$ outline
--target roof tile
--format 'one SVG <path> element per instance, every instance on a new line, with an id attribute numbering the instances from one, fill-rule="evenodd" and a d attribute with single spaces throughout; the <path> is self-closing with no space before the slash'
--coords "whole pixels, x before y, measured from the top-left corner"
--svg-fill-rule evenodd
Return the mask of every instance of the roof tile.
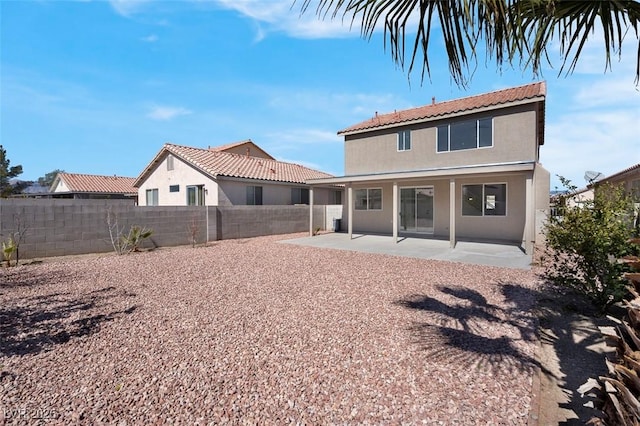
<path id="1" fill-rule="evenodd" d="M 92 175 L 84 174 L 78 174 L 61 172 L 57 175 L 65 184 L 70 192 L 99 193 L 124 194 L 137 194 L 137 190 L 133 185 L 135 178 L 115 176 Z"/>
<path id="2" fill-rule="evenodd" d="M 315 179 L 332 177 L 332 175 L 305 167 L 298 164 L 290 163 L 215 150 L 183 146 L 166 143 L 163 148 L 171 153 L 207 173 L 213 176 L 219 175 L 223 176 L 271 181 L 297 183 L 304 183 L 309 179 Z"/>
<path id="3" fill-rule="evenodd" d="M 338 132 L 340 134 L 371 130 L 381 127 L 397 124 L 401 124 L 414 121 L 431 119 L 450 114 L 457 113 L 514 102 L 532 99 L 546 96 L 546 85 L 543 81 L 531 84 L 500 90 L 484 94 L 431 104 L 419 107 L 386 114 L 377 114 L 370 119 L 356 124 Z"/>

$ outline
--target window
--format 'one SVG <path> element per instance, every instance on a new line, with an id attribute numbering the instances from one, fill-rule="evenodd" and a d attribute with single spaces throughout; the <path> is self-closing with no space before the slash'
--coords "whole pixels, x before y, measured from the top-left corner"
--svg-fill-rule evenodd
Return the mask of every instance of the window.
<path id="1" fill-rule="evenodd" d="M 204 205 L 204 186 L 202 185 L 192 186 L 186 186 L 187 196 L 187 206 L 199 206 Z"/>
<path id="2" fill-rule="evenodd" d="M 342 191 L 336 190 L 332 190 L 330 193 L 329 200 L 329 204 L 340 205 L 342 204 Z"/>
<path id="3" fill-rule="evenodd" d="M 493 118 L 484 118 L 484 119 L 455 122 L 437 127 L 437 151 L 442 152 L 492 147 L 493 143 L 492 130 L 493 132 Z"/>
<path id="4" fill-rule="evenodd" d="M 506 216 L 506 184 L 482 184 L 478 185 L 462 185 L 462 216 Z"/>
<path id="5" fill-rule="evenodd" d="M 174 170 L 174 158 L 172 155 L 168 155 L 167 158 L 167 170 L 169 171 Z"/>
<path id="6" fill-rule="evenodd" d="M 179 185 L 170 185 L 169 188 L 169 192 L 179 192 Z"/>
<path id="7" fill-rule="evenodd" d="M 247 186 L 246 195 L 247 205 L 263 205 L 262 194 L 262 187 L 258 186 Z"/>
<path id="8" fill-rule="evenodd" d="M 291 191 L 291 198 L 292 204 L 309 204 L 309 189 L 307 188 L 292 188 Z"/>
<path id="9" fill-rule="evenodd" d="M 409 130 L 404 130 L 397 133 L 397 150 L 400 151 L 407 151 L 411 149 L 411 131 Z"/>
<path id="10" fill-rule="evenodd" d="M 158 204 L 158 189 L 147 189 L 146 192 L 146 205 L 149 206 L 157 206 Z"/>
<path id="11" fill-rule="evenodd" d="M 382 188 L 375 188 L 373 189 L 359 189 L 355 190 L 355 210 L 382 210 Z"/>

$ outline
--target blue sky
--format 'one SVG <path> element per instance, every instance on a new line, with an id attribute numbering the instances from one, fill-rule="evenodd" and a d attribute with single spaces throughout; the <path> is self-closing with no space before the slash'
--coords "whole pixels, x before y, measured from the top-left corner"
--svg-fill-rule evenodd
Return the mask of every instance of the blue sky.
<path id="1" fill-rule="evenodd" d="M 291 1 L 216 0 L 154 1 L 150 0 L 76 1 L 0 1 L 0 139 L 13 165 L 23 165 L 22 179 L 33 180 L 56 168 L 71 172 L 136 177 L 166 142 L 205 148 L 250 138 L 279 160 L 295 162 L 337 175 L 343 175 L 343 144 L 336 132 L 375 114 L 430 104 L 433 95 L 439 102 L 545 79 L 547 83 L 546 142 L 541 151 L 541 162 L 554 175 L 561 174 L 583 187 L 585 170 L 594 170 L 608 175 L 640 162 L 640 92 L 634 83 L 637 40 L 625 45 L 621 62 L 614 58 L 612 72 L 604 73 L 604 57 L 597 33 L 574 73 L 570 76 L 558 76 L 559 61 L 554 62 L 556 69 L 544 68 L 542 77 L 535 78 L 528 70 L 506 68 L 499 72 L 492 63 L 479 62 L 468 89 L 461 89 L 451 81 L 443 48 L 436 37 L 430 51 L 433 75 L 421 82 L 419 70 L 408 77 L 383 49 L 382 34 L 376 33 L 370 41 L 361 39 L 357 28 L 352 31 L 339 21 L 319 21 L 311 12 L 300 19 L 297 8 L 290 9 Z M 553 177 L 552 189 L 560 183 Z"/>

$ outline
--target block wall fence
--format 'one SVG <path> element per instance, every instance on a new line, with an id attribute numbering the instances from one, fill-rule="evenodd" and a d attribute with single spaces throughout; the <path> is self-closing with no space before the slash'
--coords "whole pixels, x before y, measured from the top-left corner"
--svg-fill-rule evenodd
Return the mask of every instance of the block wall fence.
<path id="1" fill-rule="evenodd" d="M 195 235 L 197 244 L 220 240 L 309 231 L 309 206 L 231 206 L 227 207 L 205 206 L 162 206 L 144 207 L 136 206 L 129 200 L 19 199 L 0 199 L 0 240 L 4 241 L 21 227 L 26 230 L 19 248 L 20 259 L 108 252 L 113 251 L 110 238 L 107 217 L 109 212 L 116 218 L 119 228 L 126 232 L 134 225 L 150 228 L 154 231 L 150 239 L 145 241 L 144 248 L 186 245 L 191 244 L 191 235 Z M 341 217 L 341 206 L 314 205 L 314 228 L 331 230 L 333 217 Z"/>

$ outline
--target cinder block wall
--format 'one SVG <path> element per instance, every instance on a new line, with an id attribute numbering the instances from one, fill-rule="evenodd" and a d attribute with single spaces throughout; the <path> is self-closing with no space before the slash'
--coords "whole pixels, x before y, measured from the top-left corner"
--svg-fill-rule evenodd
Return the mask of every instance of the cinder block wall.
<path id="1" fill-rule="evenodd" d="M 267 235 L 273 235 L 297 232 L 304 232 L 309 230 L 309 206 L 293 206 L 273 205 L 271 206 L 242 206 L 214 207 L 217 211 L 216 234 L 214 239 L 220 240 L 225 239 L 246 238 Z M 324 229 L 322 221 L 325 206 L 314 206 L 314 223 Z"/>
<path id="2" fill-rule="evenodd" d="M 110 211 L 113 218 L 117 219 L 119 229 L 126 233 L 134 225 L 152 228 L 153 236 L 142 247 L 189 245 L 194 233 L 197 244 L 222 239 L 245 238 L 266 235 L 309 231 L 309 206 L 271 206 L 189 207 L 185 206 L 165 207 L 161 206 L 147 207 L 137 207 L 128 200 L 19 199 L 0 199 L 0 241 L 4 241 L 21 226 L 26 229 L 19 253 L 21 259 L 78 254 L 109 252 L 113 250 L 106 217 Z M 325 206 L 314 206 L 314 226 L 324 227 Z"/>

